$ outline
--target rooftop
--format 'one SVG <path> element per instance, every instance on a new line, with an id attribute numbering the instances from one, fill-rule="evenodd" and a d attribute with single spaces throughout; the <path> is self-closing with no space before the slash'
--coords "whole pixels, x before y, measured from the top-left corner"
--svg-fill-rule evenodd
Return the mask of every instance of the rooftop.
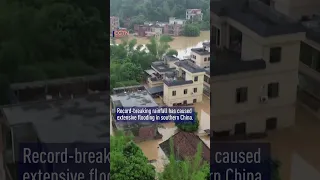
<path id="1" fill-rule="evenodd" d="M 210 55 L 210 52 L 204 48 L 192 48 L 191 51 L 200 55 Z"/>
<path id="2" fill-rule="evenodd" d="M 231 18 L 247 27 L 261 36 L 266 37 L 277 35 L 288 34 L 293 33 L 304 32 L 304 27 L 298 22 L 292 20 L 261 2 L 256 0 L 236 0 L 238 1 L 230 0 L 222 0 L 218 1 L 211 1 L 211 11 L 219 16 L 225 16 Z"/>
<path id="3" fill-rule="evenodd" d="M 147 90 L 143 89 L 145 90 L 141 90 L 130 92 L 125 92 L 112 95 L 111 94 L 111 99 L 114 104 L 115 102 L 115 106 L 126 107 L 155 107 L 159 106 L 157 104 L 147 91 Z"/>
<path id="4" fill-rule="evenodd" d="M 211 74 L 212 76 L 216 76 L 225 75 L 243 72 L 253 71 L 258 70 L 262 70 L 266 68 L 266 64 L 264 60 L 262 59 L 257 59 L 253 60 L 245 61 L 242 60 L 240 55 L 236 53 L 232 52 L 228 50 L 224 50 L 216 49 L 213 54 L 213 60 L 209 63 L 211 63 L 210 66 L 213 72 Z"/>
<path id="5" fill-rule="evenodd" d="M 306 27 L 306 36 L 307 38 L 315 41 L 319 43 L 320 43 L 320 15 L 314 15 L 314 16 L 306 20 L 302 20 L 302 24 Z"/>
<path id="6" fill-rule="evenodd" d="M 178 58 L 174 56 L 165 55 L 164 58 L 164 60 L 171 61 L 179 61 L 179 58 Z"/>
<path id="7" fill-rule="evenodd" d="M 189 60 L 180 60 L 182 61 L 175 62 L 175 66 L 176 65 L 179 67 L 183 68 L 191 73 L 198 73 L 205 72 L 205 69 L 202 68 L 196 65 Z"/>
<path id="8" fill-rule="evenodd" d="M 24 137 L 33 134 L 37 134 L 39 141 L 46 143 L 63 143 L 86 142 L 108 142 L 109 138 L 109 100 L 109 95 L 106 93 L 93 94 L 83 97 L 66 100 L 59 100 L 38 102 L 21 104 L 2 107 L 3 113 L 9 126 L 16 128 L 19 127 L 19 131 L 15 131 L 16 137 Z"/>
<path id="9" fill-rule="evenodd" d="M 207 75 L 210 75 L 210 68 L 205 68 L 205 71 Z"/>
<path id="10" fill-rule="evenodd" d="M 177 159 L 182 160 L 192 157 L 197 153 L 197 149 L 199 142 L 202 146 L 202 157 L 204 161 L 209 162 L 210 162 L 210 150 L 208 146 L 196 135 L 193 133 L 189 133 L 181 131 L 182 132 L 179 132 L 173 136 L 169 139 L 163 142 L 159 145 L 165 153 L 168 158 L 170 155 L 170 140 L 172 137 L 173 141 L 174 151 Z"/>
<path id="11" fill-rule="evenodd" d="M 152 62 L 151 66 L 160 73 L 168 72 L 169 71 L 175 70 L 175 68 L 171 68 L 163 61 L 154 61 L 156 62 Z"/>
<path id="12" fill-rule="evenodd" d="M 210 47 L 210 42 L 203 42 L 203 46 L 206 47 Z"/>

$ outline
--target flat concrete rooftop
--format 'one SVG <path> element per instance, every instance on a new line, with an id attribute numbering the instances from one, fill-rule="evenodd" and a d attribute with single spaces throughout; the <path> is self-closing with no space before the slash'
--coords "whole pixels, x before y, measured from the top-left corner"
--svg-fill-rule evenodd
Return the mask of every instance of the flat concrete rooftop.
<path id="1" fill-rule="evenodd" d="M 73 143 L 77 142 L 92 143 L 98 143 L 109 142 L 110 120 L 109 96 L 107 92 L 104 93 L 92 94 L 85 97 L 63 100 L 55 100 L 22 104 L 2 107 L 3 114 L 9 126 L 13 128 L 19 126 L 19 131 L 13 132 L 20 137 L 30 135 L 30 129 L 34 129 L 35 133 L 40 141 L 44 143 Z M 34 128 L 30 128 L 31 125 Z"/>

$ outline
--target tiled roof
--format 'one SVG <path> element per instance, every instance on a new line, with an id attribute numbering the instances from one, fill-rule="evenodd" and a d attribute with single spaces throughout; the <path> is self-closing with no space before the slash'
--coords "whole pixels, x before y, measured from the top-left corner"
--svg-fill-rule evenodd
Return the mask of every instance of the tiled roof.
<path id="1" fill-rule="evenodd" d="M 210 150 L 208 146 L 196 135 L 193 133 L 189 133 L 181 131 L 170 138 L 173 138 L 173 147 L 175 152 L 176 158 L 181 159 L 185 159 L 191 157 L 195 157 L 193 156 L 197 153 L 197 149 L 199 142 L 202 146 L 202 153 L 203 161 L 210 162 Z M 171 155 L 170 154 L 170 139 L 167 140 L 160 144 L 160 146 L 167 156 Z"/>

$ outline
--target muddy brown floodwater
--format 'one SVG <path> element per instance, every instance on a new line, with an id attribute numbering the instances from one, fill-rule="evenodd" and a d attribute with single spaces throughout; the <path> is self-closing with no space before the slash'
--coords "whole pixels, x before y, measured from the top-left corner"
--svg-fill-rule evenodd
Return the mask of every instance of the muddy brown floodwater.
<path id="1" fill-rule="evenodd" d="M 169 43 L 171 49 L 182 50 L 183 50 L 190 47 L 196 46 L 199 42 L 206 41 L 210 40 L 210 31 L 201 31 L 200 36 L 196 37 L 183 37 L 185 36 L 174 37 L 174 40 L 170 42 Z M 145 37 L 139 37 L 129 36 L 129 40 L 133 39 L 137 39 L 137 44 L 142 45 L 149 43 L 149 39 Z M 118 39 L 116 41 L 117 45 L 119 43 L 121 43 L 121 41 L 122 40 Z"/>

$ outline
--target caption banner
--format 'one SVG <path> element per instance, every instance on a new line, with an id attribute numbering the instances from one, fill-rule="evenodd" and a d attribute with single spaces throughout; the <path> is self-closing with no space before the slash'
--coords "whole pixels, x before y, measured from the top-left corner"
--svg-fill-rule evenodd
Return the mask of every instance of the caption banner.
<path id="1" fill-rule="evenodd" d="M 123 121 L 127 122 L 140 121 L 156 121 L 163 122 L 167 121 L 186 122 L 194 122 L 195 120 L 195 112 L 193 107 L 139 107 L 124 107 L 120 108 L 118 106 L 115 110 L 115 117 L 116 121 L 120 122 Z"/>
<path id="2" fill-rule="evenodd" d="M 272 164 L 270 150 L 270 144 L 266 143 L 212 143 L 211 156 L 211 180 L 271 180 Z"/>
<path id="3" fill-rule="evenodd" d="M 109 180 L 110 178 L 109 169 L 110 165 L 109 144 L 94 144 L 88 143 L 66 144 L 50 144 L 24 143 L 19 145 L 19 163 L 18 172 L 19 180 L 95 180 Z"/>

